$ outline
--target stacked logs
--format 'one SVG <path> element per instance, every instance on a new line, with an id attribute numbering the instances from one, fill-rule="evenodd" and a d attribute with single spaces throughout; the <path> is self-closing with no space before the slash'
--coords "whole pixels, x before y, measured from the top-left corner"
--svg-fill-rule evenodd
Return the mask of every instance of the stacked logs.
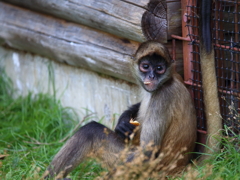
<path id="1" fill-rule="evenodd" d="M 129 69 L 129 64 L 132 56 L 140 42 L 142 42 L 148 39 L 153 39 L 165 43 L 171 53 L 172 49 L 171 34 L 181 35 L 181 23 L 180 0 L 154 0 L 149 2 L 149 0 L 90 0 L 86 1 L 70 0 L 23 0 L 1 0 L 0 5 L 0 21 L 1 25 L 0 34 L 0 43 L 5 46 L 38 54 L 60 62 L 94 71 L 132 82 L 134 81 Z M 176 57 L 178 71 L 182 69 L 182 53 L 181 42 L 177 42 Z"/>

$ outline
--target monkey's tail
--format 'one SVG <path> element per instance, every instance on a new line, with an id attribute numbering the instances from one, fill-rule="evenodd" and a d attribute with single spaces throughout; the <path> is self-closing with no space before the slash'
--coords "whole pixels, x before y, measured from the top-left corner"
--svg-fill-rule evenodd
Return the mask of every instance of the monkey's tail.
<path id="1" fill-rule="evenodd" d="M 212 0 L 202 0 L 201 11 L 201 15 L 200 20 L 201 18 L 201 48 L 203 48 L 207 54 L 211 53 L 212 49 L 212 44 L 211 27 L 211 10 Z"/>
<path id="2" fill-rule="evenodd" d="M 201 28 L 200 51 L 200 57 L 202 77 L 203 98 L 204 98 L 205 111 L 207 126 L 208 137 L 207 146 L 210 148 L 206 148 L 205 151 L 209 151 L 209 149 L 212 149 L 216 151 L 220 150 L 218 145 L 219 143 L 215 138 L 211 137 L 212 135 L 217 136 L 221 136 L 220 131 L 219 131 L 222 127 L 222 123 L 218 96 L 217 81 L 216 75 L 215 62 L 213 46 L 212 42 L 211 23 L 211 12 L 212 0 L 202 0 L 201 13 L 200 17 L 201 23 Z M 210 151 L 205 153 L 211 153 Z"/>

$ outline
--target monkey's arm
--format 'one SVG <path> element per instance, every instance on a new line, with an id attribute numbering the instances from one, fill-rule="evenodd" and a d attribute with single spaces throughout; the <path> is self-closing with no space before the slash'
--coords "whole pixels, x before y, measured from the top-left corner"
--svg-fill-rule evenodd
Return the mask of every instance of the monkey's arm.
<path id="1" fill-rule="evenodd" d="M 136 126 L 129 123 L 130 119 L 135 119 L 137 117 L 140 105 L 140 103 L 138 103 L 133 105 L 128 109 L 129 110 L 124 111 L 120 117 L 119 116 L 117 127 L 116 125 L 115 131 L 117 135 L 124 139 L 129 138 L 129 135 L 133 133 L 133 129 L 134 130 Z"/>

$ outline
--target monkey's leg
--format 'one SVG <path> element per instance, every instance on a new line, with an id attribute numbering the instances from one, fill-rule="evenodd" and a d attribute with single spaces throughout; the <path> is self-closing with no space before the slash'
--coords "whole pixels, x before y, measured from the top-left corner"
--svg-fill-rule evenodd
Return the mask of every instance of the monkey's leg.
<path id="1" fill-rule="evenodd" d="M 61 177 L 66 177 L 69 172 L 70 172 L 77 166 L 91 153 L 97 156 L 110 166 L 117 161 L 117 154 L 123 149 L 125 145 L 123 140 L 111 130 L 100 124 L 96 122 L 91 122 L 86 125 L 80 128 L 66 143 L 55 156 L 47 170 L 44 174 L 45 178 L 57 176 L 55 175 L 62 174 Z"/>

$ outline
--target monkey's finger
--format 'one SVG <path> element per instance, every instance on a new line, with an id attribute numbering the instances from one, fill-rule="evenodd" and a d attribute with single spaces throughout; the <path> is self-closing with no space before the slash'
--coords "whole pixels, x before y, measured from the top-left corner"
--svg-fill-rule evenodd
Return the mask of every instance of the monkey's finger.
<path id="1" fill-rule="evenodd" d="M 132 131 L 136 128 L 136 126 L 130 123 L 128 124 L 128 128 L 131 132 Z"/>
<path id="2" fill-rule="evenodd" d="M 123 131 L 132 133 L 135 128 L 137 127 L 132 124 L 128 122 L 123 122 L 121 127 L 123 130 Z"/>

